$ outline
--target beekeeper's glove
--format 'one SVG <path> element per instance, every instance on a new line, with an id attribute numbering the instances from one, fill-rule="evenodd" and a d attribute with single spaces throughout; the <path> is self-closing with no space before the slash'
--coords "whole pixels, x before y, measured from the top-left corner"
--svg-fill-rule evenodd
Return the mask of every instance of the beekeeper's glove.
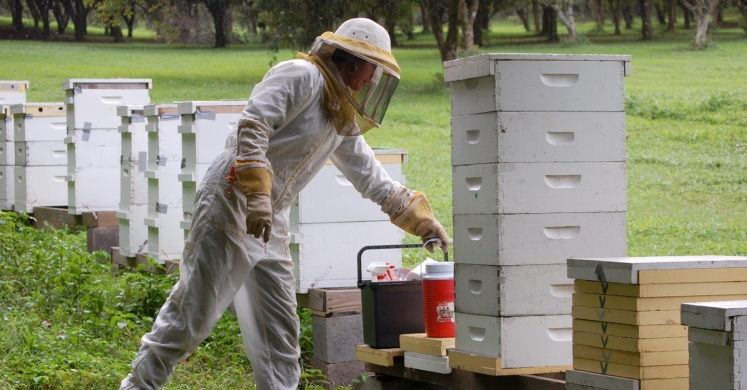
<path id="1" fill-rule="evenodd" d="M 272 223 L 272 208 L 271 203 L 272 177 L 272 173 L 263 166 L 256 166 L 255 162 L 242 162 L 236 161 L 234 165 L 236 172 L 236 176 L 247 200 L 247 216 L 246 220 L 247 230 L 247 234 L 253 235 L 256 239 L 262 237 L 265 243 L 269 241 Z"/>
<path id="2" fill-rule="evenodd" d="M 436 219 L 430 206 L 424 194 L 418 191 L 410 191 L 399 183 L 395 183 L 387 198 L 382 203 L 382 210 L 390 216 L 392 223 L 409 233 L 413 234 L 420 237 L 424 243 L 431 239 L 437 238 L 441 241 L 434 241 L 427 244 L 426 249 L 433 253 L 435 247 L 441 247 L 444 252 L 448 252 L 449 248 L 450 239 L 443 227 Z"/>

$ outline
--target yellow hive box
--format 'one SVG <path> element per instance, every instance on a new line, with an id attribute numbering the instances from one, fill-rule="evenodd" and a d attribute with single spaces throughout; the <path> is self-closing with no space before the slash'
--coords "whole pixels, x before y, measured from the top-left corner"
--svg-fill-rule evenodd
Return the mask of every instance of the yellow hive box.
<path id="1" fill-rule="evenodd" d="M 650 352 L 634 352 L 599 348 L 575 344 L 573 347 L 573 357 L 591 360 L 635 366 L 653 366 L 689 364 L 689 354 L 688 350 L 678 351 Z"/>
<path id="2" fill-rule="evenodd" d="M 644 298 L 628 297 L 609 295 L 582 293 L 574 293 L 572 297 L 572 304 L 576 306 L 582 306 L 596 308 L 603 308 L 643 312 L 644 311 L 669 311 L 680 310 L 681 304 L 689 302 L 707 302 L 718 301 L 741 300 L 747 299 L 747 294 L 735 295 L 717 295 L 670 297 Z"/>
<path id="3" fill-rule="evenodd" d="M 404 334 L 400 335 L 400 348 L 407 352 L 412 352 L 435 356 L 447 356 L 447 349 L 455 347 L 455 338 L 428 338 L 425 333 L 420 333 L 418 334 Z"/>
<path id="4" fill-rule="evenodd" d="M 376 349 L 372 348 L 367 345 L 358 345 L 356 348 L 356 358 L 357 360 L 382 366 L 390 367 L 394 366 L 394 359 L 397 357 L 404 357 L 404 350 L 399 348 L 383 349 Z"/>
<path id="5" fill-rule="evenodd" d="M 569 366 L 552 366 L 536 367 L 514 368 L 502 368 L 502 363 L 500 358 L 486 356 L 453 350 L 449 350 L 448 354 L 450 367 L 456 369 L 494 376 L 515 375 L 526 375 L 547 373 L 564 372 L 573 367 Z"/>
<path id="6" fill-rule="evenodd" d="M 736 295 L 743 294 L 747 289 L 747 281 L 735 282 L 680 283 L 664 284 L 649 284 L 645 285 L 613 283 L 596 281 L 580 280 L 574 280 L 574 292 L 596 294 L 635 297 L 665 297 L 688 296 L 723 295 Z"/>
<path id="7" fill-rule="evenodd" d="M 687 269 L 665 270 L 643 270 L 638 272 L 638 284 L 686 283 L 728 282 L 734 282 L 747 281 L 747 268 L 724 268 L 722 269 Z"/>
<path id="8" fill-rule="evenodd" d="M 657 325 L 680 324 L 680 310 L 662 311 L 648 311 L 642 312 L 611 309 L 599 309 L 581 306 L 572 306 L 572 317 L 576 319 L 582 319 L 594 321 L 633 325 Z"/>
<path id="9" fill-rule="evenodd" d="M 573 345 L 584 345 L 599 348 L 633 352 L 654 352 L 677 351 L 688 351 L 688 337 L 641 339 L 620 337 L 573 331 Z"/>
<path id="10" fill-rule="evenodd" d="M 577 358 L 573 358 L 573 369 L 578 370 L 610 375 L 618 376 L 635 379 L 658 379 L 689 378 L 689 367 L 687 364 L 681 365 L 659 366 L 650 366 L 646 367 L 634 366 Z"/>
<path id="11" fill-rule="evenodd" d="M 577 319 L 573 319 L 572 328 L 575 331 L 620 337 L 645 339 L 660 338 L 687 337 L 688 333 L 687 326 L 679 324 L 663 325 L 649 325 L 643 326 L 619 324 L 614 323 Z"/>

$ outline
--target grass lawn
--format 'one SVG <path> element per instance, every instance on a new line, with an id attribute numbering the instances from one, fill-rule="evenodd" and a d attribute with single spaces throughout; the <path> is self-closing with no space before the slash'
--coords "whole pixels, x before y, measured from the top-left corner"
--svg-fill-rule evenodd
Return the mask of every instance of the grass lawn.
<path id="1" fill-rule="evenodd" d="M 613 38 L 611 26 L 602 34 L 588 32 L 589 45 L 514 44 L 520 39 L 535 39 L 515 23 L 503 22 L 494 24 L 489 47 L 476 50 L 475 54 L 490 52 L 515 53 L 624 54 L 632 55 L 632 76 L 625 79 L 627 121 L 628 251 L 629 256 L 706 254 L 747 255 L 747 39 L 741 29 L 716 30 L 713 35 L 714 45 L 705 51 L 692 51 L 692 30 L 669 35 L 659 34 L 653 42 L 638 42 L 634 30 Z M 79 264 L 61 255 L 74 251 L 81 262 L 95 260 L 79 250 L 85 236 L 60 234 L 44 239 L 15 225 L 20 223 L 5 215 L 0 223 L 0 258 L 13 258 L 0 263 L 0 334 L 8 335 L 0 344 L 6 353 L 0 359 L 0 389 L 35 388 L 111 388 L 125 372 L 141 335 L 150 325 L 152 312 L 173 282 L 126 272 L 111 277 L 104 266 L 87 272 L 85 281 L 106 286 L 106 291 L 90 290 L 91 295 L 101 294 L 101 301 L 75 303 L 107 308 L 112 302 L 137 302 L 127 308 L 117 307 L 99 316 L 107 323 L 94 330 L 85 324 L 87 307 L 77 309 L 51 305 L 52 297 L 66 303 L 66 277 L 80 276 Z M 123 44 L 0 41 L 0 79 L 29 80 L 28 102 L 63 101 L 62 81 L 69 78 L 153 78 L 152 103 L 192 100 L 246 99 L 252 88 L 269 68 L 274 56 L 267 52 L 235 45 L 225 49 L 132 42 Z M 408 187 L 426 192 L 439 218 L 451 233 L 450 94 L 442 84 L 442 68 L 437 51 L 429 48 L 402 48 L 393 50 L 403 70 L 401 86 L 391 105 L 383 127 L 365 135 L 371 146 L 408 149 L 409 161 L 404 168 Z M 245 380 L 248 364 L 243 354 L 235 320 L 226 317 L 211 337 L 186 364 L 180 365 L 168 389 L 252 388 Z M 35 262 L 61 257 L 61 268 L 36 267 Z M 432 45 L 432 37 L 417 34 L 414 46 Z M 406 253 L 405 263 L 412 265 L 420 255 L 415 251 Z M 294 57 L 293 51 L 276 53 L 276 62 Z M 52 327 L 55 333 L 37 324 L 55 317 Z M 591 23 L 580 23 L 579 31 L 593 31 Z M 133 280 L 147 292 L 133 290 Z M 16 234 L 29 238 L 26 245 Z M 44 279 L 51 287 L 35 282 Z"/>

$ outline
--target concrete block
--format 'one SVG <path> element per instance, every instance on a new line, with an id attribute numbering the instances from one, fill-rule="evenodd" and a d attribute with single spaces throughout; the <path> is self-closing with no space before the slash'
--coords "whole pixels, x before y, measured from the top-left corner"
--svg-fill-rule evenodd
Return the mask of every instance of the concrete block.
<path id="1" fill-rule="evenodd" d="M 312 324 L 314 347 L 314 358 L 325 363 L 341 363 L 345 362 L 356 361 L 356 345 L 363 344 L 362 314 L 353 314 L 351 315 L 335 315 L 328 317 L 312 316 Z"/>
<path id="2" fill-rule="evenodd" d="M 353 389 L 359 390 L 365 388 L 365 384 L 363 376 L 365 372 L 365 363 L 361 361 L 354 361 L 339 363 L 326 363 L 314 358 L 312 361 L 313 368 L 321 370 L 322 374 L 327 378 L 328 382 L 325 386 L 327 389 L 331 390 L 340 386 L 346 386 L 351 385 Z"/>
<path id="3" fill-rule="evenodd" d="M 580 256 L 584 253 L 610 257 L 625 256 L 627 248 L 625 211 L 610 213 L 568 213 L 493 215 L 454 215 L 454 241 L 459 243 L 459 249 L 455 254 L 454 263 L 493 265 L 565 264 L 569 257 Z"/>
<path id="4" fill-rule="evenodd" d="M 452 176 L 454 214 L 506 214 L 616 212 L 625 211 L 627 207 L 626 186 L 626 170 L 624 162 L 571 162 L 567 163 L 507 163 L 454 166 Z"/>
<path id="5" fill-rule="evenodd" d="M 88 228 L 87 233 L 87 248 L 88 252 L 92 252 L 102 250 L 109 251 L 111 247 L 117 247 L 119 243 L 119 227 L 99 227 L 95 228 Z"/>

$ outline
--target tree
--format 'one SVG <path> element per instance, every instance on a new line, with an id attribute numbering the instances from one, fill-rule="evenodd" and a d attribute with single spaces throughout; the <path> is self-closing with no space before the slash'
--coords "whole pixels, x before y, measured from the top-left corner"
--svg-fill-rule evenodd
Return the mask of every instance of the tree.
<path id="1" fill-rule="evenodd" d="M 683 0 L 683 4 L 695 15 L 696 23 L 695 48 L 699 50 L 702 48 L 706 41 L 707 37 L 710 15 L 714 7 L 718 4 L 718 0 Z"/>
<path id="2" fill-rule="evenodd" d="M 634 0 L 620 0 L 623 2 L 621 11 L 623 19 L 625 22 L 625 29 L 628 30 L 632 29 L 633 17 L 634 17 L 633 4 Z"/>
<path id="3" fill-rule="evenodd" d="M 673 32 L 675 31 L 676 21 L 676 0 L 666 0 L 667 2 L 668 20 L 668 24 L 667 31 L 669 32 Z"/>
<path id="4" fill-rule="evenodd" d="M 527 32 L 531 31 L 529 23 L 529 12 L 528 5 L 519 1 L 516 6 L 515 12 L 521 21 L 524 27 Z"/>
<path id="5" fill-rule="evenodd" d="M 85 0 L 71 0 L 71 16 L 75 30 L 75 34 L 74 36 L 76 41 L 81 41 L 85 40 L 85 36 L 87 33 L 87 18 L 92 8 L 83 1 Z"/>
<path id="6" fill-rule="evenodd" d="M 621 0 L 609 0 L 609 5 L 613 23 L 614 27 L 614 35 L 620 35 L 621 33 L 620 27 L 621 11 Z"/>
<path id="7" fill-rule="evenodd" d="M 554 42 L 558 42 L 559 38 L 557 32 L 557 9 L 550 4 L 544 4 L 543 8 L 542 29 L 541 34 L 547 37 L 549 41 Z"/>
<path id="8" fill-rule="evenodd" d="M 459 16 L 460 0 L 424 0 L 428 9 L 430 16 L 430 23 L 440 54 L 442 62 L 458 59 L 458 47 L 457 43 L 458 35 Z M 445 16 L 447 16 L 448 24 L 447 36 L 444 40 L 442 22 Z"/>
<path id="9" fill-rule="evenodd" d="M 410 1 L 394 0 L 376 0 L 376 2 L 371 13 L 375 15 L 374 19 L 383 18 L 383 26 L 387 31 L 390 37 L 391 44 L 393 47 L 400 46 L 396 39 L 395 28 L 399 25 L 410 23 L 410 19 L 412 14 L 412 4 Z"/>
<path id="10" fill-rule="evenodd" d="M 603 0 L 587 0 L 594 20 L 596 24 L 596 30 L 601 33 L 604 29 L 604 5 Z"/>
<path id="11" fill-rule="evenodd" d="M 8 0 L 9 7 L 11 12 L 12 22 L 13 27 L 18 31 L 24 31 L 23 18 L 23 5 L 21 0 Z"/>
<path id="12" fill-rule="evenodd" d="M 540 0 L 532 0 L 532 7 L 534 23 L 534 29 L 536 33 L 539 33 L 541 29 L 540 15 L 541 11 L 541 7 L 539 1 Z"/>
<path id="13" fill-rule="evenodd" d="M 72 11 L 71 9 L 72 5 L 69 0 L 54 0 L 52 4 L 52 12 L 54 16 L 57 23 L 57 32 L 60 34 L 64 33 L 65 29 L 66 29 L 69 22 Z"/>
<path id="14" fill-rule="evenodd" d="M 644 41 L 653 40 L 653 30 L 651 20 L 651 0 L 638 0 L 642 22 L 642 38 Z"/>
<path id="15" fill-rule="evenodd" d="M 568 33 L 567 39 L 572 42 L 576 40 L 577 36 L 574 19 L 573 12 L 573 0 L 562 0 L 563 8 L 559 7 L 556 3 L 552 2 L 551 6 L 557 17 L 564 25 L 567 29 Z M 554 31 L 556 38 L 555 40 L 557 41 L 557 28 L 558 27 L 554 26 Z"/>
<path id="16" fill-rule="evenodd" d="M 228 30 L 227 26 L 229 25 L 230 16 L 228 15 L 229 5 L 231 4 L 231 0 L 202 0 L 213 18 L 215 35 L 214 47 L 218 48 L 222 48 L 226 47 L 228 40 L 226 34 Z"/>
<path id="17" fill-rule="evenodd" d="M 460 22 L 462 29 L 462 47 L 467 52 L 473 50 L 474 42 L 474 27 L 477 11 L 479 4 L 479 0 L 462 0 L 460 3 Z"/>

